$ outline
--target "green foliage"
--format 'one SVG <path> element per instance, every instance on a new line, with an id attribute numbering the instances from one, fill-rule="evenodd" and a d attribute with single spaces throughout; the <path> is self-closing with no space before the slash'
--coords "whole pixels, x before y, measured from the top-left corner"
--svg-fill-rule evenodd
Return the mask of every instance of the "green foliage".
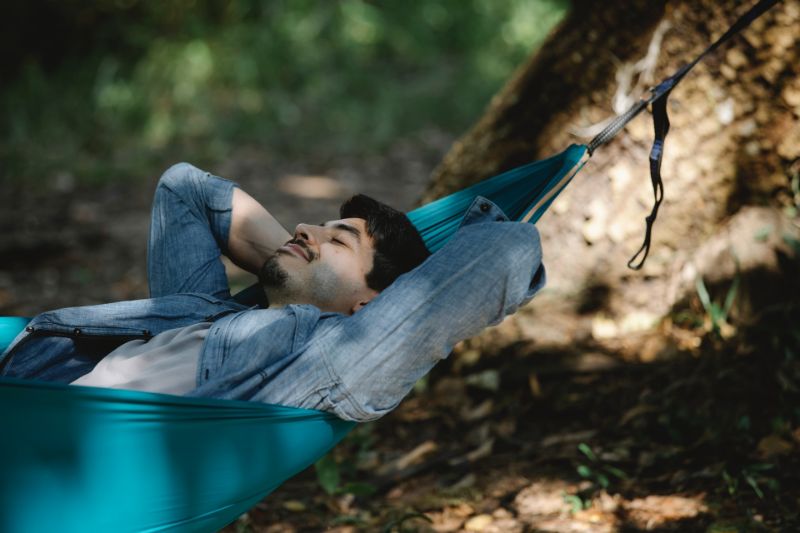
<path id="1" fill-rule="evenodd" d="M 340 487 L 340 475 L 339 466 L 330 452 L 320 459 L 315 464 L 315 469 L 320 486 L 324 489 L 327 494 L 332 495 L 336 493 Z"/>
<path id="2" fill-rule="evenodd" d="M 376 439 L 372 432 L 373 424 L 362 424 L 349 434 L 341 445 L 335 450 L 330 452 L 315 463 L 315 469 L 319 485 L 328 495 L 351 494 L 358 496 L 368 496 L 374 493 L 376 489 L 372 484 L 355 481 L 343 481 L 355 477 L 359 464 L 365 461 L 365 457 L 369 455 Z"/>
<path id="3" fill-rule="evenodd" d="M 783 236 L 784 242 L 791 247 L 793 251 L 796 256 L 800 256 L 800 240 L 797 239 L 788 234 Z"/>
<path id="4" fill-rule="evenodd" d="M 790 185 L 791 189 L 791 196 L 792 204 L 785 207 L 785 214 L 791 218 L 797 217 L 800 212 L 800 170 L 795 170 L 792 174 Z M 795 249 L 796 253 L 797 249 Z"/>
<path id="5" fill-rule="evenodd" d="M 342 483 L 342 466 L 334 457 L 331 452 L 315 463 L 315 469 L 319 484 L 328 495 L 351 494 L 358 496 L 368 496 L 374 493 L 376 489 L 373 484 L 361 482 L 352 482 Z"/>
<path id="6" fill-rule="evenodd" d="M 748 465 L 740 469 L 738 473 L 733 475 L 726 469 L 722 471 L 722 476 L 725 488 L 727 492 L 730 496 L 736 496 L 741 486 L 740 481 L 744 481 L 759 499 L 764 499 L 765 495 L 762 486 L 767 488 L 773 492 L 779 490 L 780 486 L 779 482 L 773 477 L 775 465 L 766 463 L 757 463 Z"/>
<path id="7" fill-rule="evenodd" d="M 366 527 L 367 523 L 365 519 L 361 516 L 345 514 L 342 514 L 337 516 L 330 521 L 329 527 L 342 526 L 355 526 Z"/>
<path id="8" fill-rule="evenodd" d="M 576 464 L 576 470 L 580 477 L 591 482 L 590 486 L 576 494 L 562 494 L 564 501 L 570 505 L 573 513 L 591 507 L 591 497 L 599 490 L 605 490 L 610 488 L 615 480 L 621 480 L 628 479 L 627 474 L 620 469 L 600 459 L 590 446 L 585 443 L 580 443 L 577 447 L 587 461 Z"/>
<path id="9" fill-rule="evenodd" d="M 740 276 L 737 275 L 727 293 L 723 304 L 721 305 L 711 300 L 710 296 L 702 278 L 698 277 L 696 281 L 696 288 L 698 296 L 705 311 L 711 322 L 712 332 L 716 335 L 720 337 L 723 325 L 727 324 L 727 320 L 735 298 L 740 282 Z"/>
<path id="10" fill-rule="evenodd" d="M 413 531 L 417 531 L 417 528 L 408 529 L 404 527 L 404 523 L 410 520 L 415 520 L 420 519 L 430 523 L 433 521 L 426 515 L 419 512 L 414 511 L 400 514 L 399 516 L 390 519 L 381 531 L 384 533 L 391 533 L 395 531 L 402 533 Z"/>
<path id="11" fill-rule="evenodd" d="M 570 512 L 575 513 L 587 509 L 591 506 L 591 499 L 582 497 L 580 494 L 571 494 L 563 493 L 562 496 L 564 502 L 570 505 Z"/>
<path id="12" fill-rule="evenodd" d="M 378 150 L 397 137 L 435 128 L 458 133 L 477 118 L 489 99 L 522 60 L 537 47 L 566 10 L 567 0 L 471 0 L 420 0 L 410 4 L 401 0 L 320 2 L 309 0 L 234 0 L 227 2 L 172 0 L 165 2 L 111 2 L 98 0 L 71 10 L 53 4 L 45 13 L 72 29 L 68 37 L 78 42 L 75 46 L 41 52 L 58 61 L 20 60 L 15 78 L 0 93 L 0 152 L 7 175 L 38 176 L 61 167 L 76 169 L 79 175 L 90 174 L 102 159 L 114 167 L 132 168 L 170 149 L 214 159 L 223 157 L 243 142 L 299 154 L 321 149 L 350 153 L 362 150 Z"/>
<path id="13" fill-rule="evenodd" d="M 608 464 L 602 462 L 587 444 L 581 442 L 578 446 L 579 451 L 589 460 L 589 463 L 583 463 L 578 465 L 576 469 L 579 475 L 583 478 L 591 481 L 595 486 L 606 490 L 611 484 L 611 478 L 626 479 L 627 475 L 620 469 Z"/>

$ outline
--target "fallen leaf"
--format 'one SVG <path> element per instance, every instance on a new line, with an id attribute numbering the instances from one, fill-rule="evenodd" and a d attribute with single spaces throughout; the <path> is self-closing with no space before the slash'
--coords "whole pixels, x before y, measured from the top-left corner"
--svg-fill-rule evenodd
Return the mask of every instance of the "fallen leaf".
<path id="1" fill-rule="evenodd" d="M 529 387 L 532 395 L 537 398 L 542 396 L 542 392 L 540 383 L 536 374 L 531 372 L 528 377 Z"/>
<path id="2" fill-rule="evenodd" d="M 392 463 L 381 469 L 382 474 L 385 471 L 399 471 L 421 461 L 426 456 L 438 449 L 438 445 L 433 441 L 428 440 L 422 443 L 409 452 L 405 454 Z"/>
<path id="3" fill-rule="evenodd" d="M 547 436 L 541 440 L 540 445 L 543 448 L 558 445 L 562 445 L 589 440 L 597 433 L 595 430 L 586 430 L 577 432 L 556 434 Z"/>
<path id="4" fill-rule="evenodd" d="M 300 501 L 296 500 L 288 500 L 283 503 L 283 507 L 287 510 L 294 512 L 303 512 L 307 510 L 306 505 Z"/>
<path id="5" fill-rule="evenodd" d="M 550 515 L 557 515 L 567 511 L 569 506 L 564 499 L 564 494 L 571 488 L 568 484 L 560 480 L 558 481 L 538 481 L 521 490 L 515 497 L 514 504 L 519 517 L 523 517 L 527 521 L 534 517 L 540 517 Z"/>
<path id="6" fill-rule="evenodd" d="M 644 529 L 654 529 L 672 521 L 688 519 L 709 512 L 701 497 L 691 498 L 670 495 L 664 496 L 651 495 L 644 498 L 638 498 L 622 503 L 627 518 L 633 526 Z"/>
<path id="7" fill-rule="evenodd" d="M 464 525 L 464 529 L 468 531 L 482 531 L 486 529 L 493 521 L 492 516 L 487 514 L 480 514 L 469 519 Z"/>
<path id="8" fill-rule="evenodd" d="M 475 421 L 486 417 L 490 415 L 494 406 L 494 403 L 492 399 L 487 399 L 475 407 L 471 408 L 466 406 L 460 410 L 459 415 L 462 420 L 468 422 Z"/>
<path id="9" fill-rule="evenodd" d="M 769 458 L 773 456 L 789 453 L 793 450 L 794 446 L 788 441 L 777 435 L 773 434 L 765 437 L 760 440 L 757 447 L 758 454 L 763 458 Z"/>
<path id="10" fill-rule="evenodd" d="M 619 426 L 623 426 L 642 415 L 659 410 L 654 406 L 647 404 L 639 404 L 626 411 L 622 416 L 618 424 Z"/>
<path id="11" fill-rule="evenodd" d="M 490 369 L 485 371 L 467 376 L 464 380 L 466 384 L 479 388 L 493 392 L 495 392 L 499 389 L 500 381 L 499 371 L 492 369 Z"/>
<path id="12" fill-rule="evenodd" d="M 494 438 L 490 438 L 490 439 L 486 441 L 480 446 L 474 450 L 466 454 L 465 457 L 469 462 L 474 462 L 491 455 L 494 444 Z"/>

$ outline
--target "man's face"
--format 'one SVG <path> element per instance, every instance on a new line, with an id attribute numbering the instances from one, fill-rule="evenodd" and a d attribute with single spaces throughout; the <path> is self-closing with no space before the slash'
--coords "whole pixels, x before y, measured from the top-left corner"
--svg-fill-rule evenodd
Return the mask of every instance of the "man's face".
<path id="1" fill-rule="evenodd" d="M 276 304 L 305 303 L 314 305 L 325 311 L 332 311 L 347 314 L 353 313 L 368 303 L 378 293 L 367 286 L 366 275 L 372 270 L 374 253 L 373 240 L 367 233 L 365 219 L 349 218 L 316 225 L 299 224 L 295 230 L 293 239 L 278 249 L 262 268 L 260 277 L 271 302 Z"/>

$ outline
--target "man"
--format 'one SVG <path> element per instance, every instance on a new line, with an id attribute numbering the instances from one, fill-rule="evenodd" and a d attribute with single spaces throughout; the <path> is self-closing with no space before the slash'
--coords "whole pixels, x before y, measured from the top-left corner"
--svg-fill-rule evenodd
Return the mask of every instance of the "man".
<path id="1" fill-rule="evenodd" d="M 1 356 L 0 375 L 84 385 L 126 388 L 183 395 L 257 401 L 328 411 L 344 419 L 362 421 L 377 418 L 395 408 L 417 380 L 448 355 L 453 345 L 513 312 L 545 284 L 539 237 L 534 225 L 508 222 L 500 210 L 485 199 L 477 199 L 466 215 L 462 227 L 445 247 L 431 257 L 406 215 L 364 196 L 356 196 L 341 207 L 341 219 L 318 225 L 299 224 L 292 236 L 257 202 L 231 182 L 184 163 L 173 166 L 161 177 L 154 200 L 148 259 L 151 299 L 55 310 L 38 315 Z M 259 276 L 264 298 L 261 305 L 244 305 L 231 297 L 220 254 Z"/>

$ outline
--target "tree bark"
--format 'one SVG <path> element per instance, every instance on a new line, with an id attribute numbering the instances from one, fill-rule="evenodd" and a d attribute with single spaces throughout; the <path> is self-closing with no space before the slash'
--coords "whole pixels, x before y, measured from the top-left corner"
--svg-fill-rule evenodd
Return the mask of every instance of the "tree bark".
<path id="1" fill-rule="evenodd" d="M 653 137 L 650 114 L 641 114 L 610 144 L 600 148 L 540 222 L 552 305 L 567 306 L 575 317 L 608 317 L 618 335 L 646 328 L 694 295 L 697 276 L 717 282 L 721 291 L 733 277 L 755 271 L 768 274 L 738 299 L 758 306 L 765 285 L 784 284 L 774 297 L 798 299 L 797 262 L 792 240 L 799 238 L 797 210 L 800 199 L 790 185 L 800 171 L 800 82 L 797 67 L 800 56 L 800 1 L 788 0 L 778 4 L 722 48 L 701 62 L 673 92 L 668 106 L 672 127 L 666 143 L 662 170 L 666 195 L 654 231 L 650 256 L 642 271 L 627 270 L 626 263 L 640 245 L 653 198 L 647 157 Z M 609 104 L 634 64 L 645 56 L 651 44 L 657 52 L 653 79 L 643 81 L 652 86 L 701 52 L 755 2 L 696 0 L 648 1 L 602 4 L 578 0 L 567 18 L 494 97 L 482 117 L 454 146 L 434 173 L 425 199 L 433 199 L 515 166 L 560 151 L 573 142 L 589 142 L 574 132 L 614 114 Z M 528 320 L 547 297 L 519 318 L 521 335 L 543 333 Z M 593 335 L 592 321 L 584 321 L 583 334 Z"/>

